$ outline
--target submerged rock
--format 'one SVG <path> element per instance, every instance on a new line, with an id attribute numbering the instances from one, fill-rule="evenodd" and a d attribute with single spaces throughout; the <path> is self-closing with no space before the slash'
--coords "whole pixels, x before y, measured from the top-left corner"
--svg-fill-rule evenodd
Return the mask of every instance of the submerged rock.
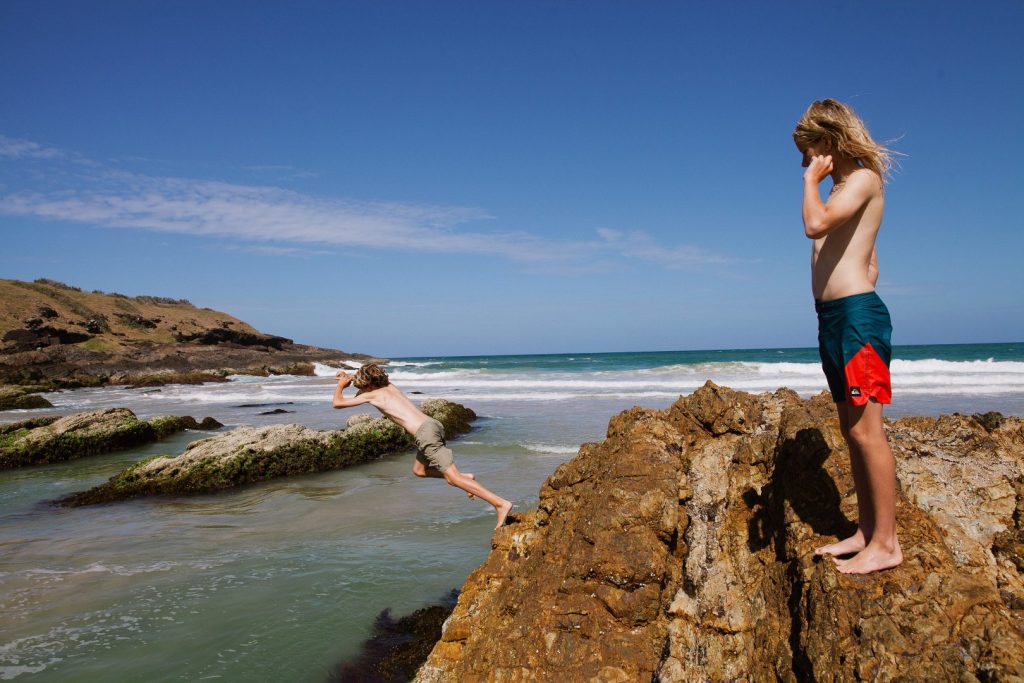
<path id="1" fill-rule="evenodd" d="M 1024 674 L 1024 556 L 1024 419 L 1009 416 L 990 430 L 971 417 L 905 418 L 887 425 L 899 475 L 898 523 L 906 561 L 895 569 L 867 576 L 840 575 L 830 560 L 815 560 L 814 547 L 853 532 L 856 501 L 845 445 L 828 395 L 804 401 L 787 389 L 755 396 L 708 384 L 663 411 L 634 408 L 611 419 L 605 442 L 583 445 L 577 457 L 561 466 L 543 485 L 537 510 L 523 515 L 495 533 L 489 558 L 465 581 L 458 604 L 416 681 L 861 680 L 1019 680 Z"/>
<path id="2" fill-rule="evenodd" d="M 188 416 L 163 416 L 147 421 L 139 420 L 130 410 L 122 408 L 110 408 L 79 413 L 64 417 L 44 417 L 0 426 L 0 470 L 30 465 L 52 463 L 133 447 L 161 439 L 171 434 L 188 429 L 206 430 L 220 428 L 221 424 L 209 416 L 200 423 Z"/>
<path id="3" fill-rule="evenodd" d="M 396 620 L 391 615 L 391 609 L 384 609 L 376 618 L 372 631 L 372 636 L 364 642 L 359 656 L 341 663 L 333 670 L 328 678 L 328 683 L 403 683 L 410 680 L 426 659 L 441 633 L 442 624 L 451 613 L 458 596 L 458 591 L 454 590 L 439 603 L 422 608 Z"/>
<path id="4" fill-rule="evenodd" d="M 319 431 L 295 424 L 237 428 L 225 434 L 191 443 L 179 456 L 159 455 L 130 466 L 98 487 L 66 497 L 57 502 L 70 506 L 110 502 L 144 495 L 165 494 L 181 495 L 216 491 L 284 476 L 339 469 L 371 460 L 387 453 L 407 450 L 414 445 L 412 437 L 392 421 L 367 415 L 358 415 L 351 418 L 345 431 Z M 476 413 L 460 405 L 442 400 L 427 400 L 420 406 L 424 413 L 441 421 L 450 437 L 469 430 Z"/>

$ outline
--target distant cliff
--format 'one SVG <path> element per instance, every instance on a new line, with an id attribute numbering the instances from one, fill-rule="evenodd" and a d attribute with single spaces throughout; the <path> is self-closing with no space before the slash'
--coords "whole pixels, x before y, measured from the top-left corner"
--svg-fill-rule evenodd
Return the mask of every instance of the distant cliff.
<path id="1" fill-rule="evenodd" d="M 856 505 L 847 454 L 830 399 L 823 395 L 807 401 L 788 390 L 754 396 L 709 384 L 663 411 L 635 408 L 612 418 L 604 443 L 583 445 L 577 457 L 559 467 L 542 487 L 538 508 L 496 532 L 489 558 L 469 576 L 440 640 L 417 676 L 417 681 L 690 681 L 1021 680 L 1024 670 L 1024 420 L 993 415 L 903 418 L 888 425 L 899 476 L 898 522 L 906 562 L 898 568 L 870 576 L 841 576 L 829 560 L 815 560 L 813 547 L 853 531 Z"/>
<path id="2" fill-rule="evenodd" d="M 185 300 L 146 296 L 129 297 L 118 293 L 88 292 L 51 280 L 21 281 L 0 279 L 0 384 L 33 386 L 45 389 L 113 384 L 155 384 L 217 380 L 231 374 L 312 374 L 313 362 L 365 362 L 370 356 L 297 344 L 283 337 L 263 333 L 237 318 L 208 308 L 198 308 Z"/>

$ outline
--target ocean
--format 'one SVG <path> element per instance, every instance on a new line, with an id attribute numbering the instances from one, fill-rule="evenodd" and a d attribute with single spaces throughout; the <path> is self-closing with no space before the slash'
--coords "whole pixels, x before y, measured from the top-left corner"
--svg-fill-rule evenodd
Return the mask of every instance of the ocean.
<path id="1" fill-rule="evenodd" d="M 276 481 L 213 495 L 142 500 L 71 510 L 51 506 L 53 498 L 99 484 L 129 464 L 155 453 L 176 453 L 205 433 L 189 432 L 147 447 L 60 464 L 0 472 L 0 680 L 81 682 L 136 681 L 323 681 L 337 663 L 356 654 L 381 609 L 400 615 L 440 600 L 487 557 L 494 511 L 438 481 L 411 477 L 412 454 L 396 455 L 350 469 Z M 610 416 L 634 405 L 662 408 L 708 381 L 757 393 L 787 386 L 808 397 L 826 388 L 814 348 L 745 350 L 450 357 L 397 359 L 388 366 L 393 382 L 416 399 L 439 397 L 463 403 L 481 415 L 472 432 L 451 442 L 459 467 L 524 510 L 534 507 L 541 482 L 585 442 L 602 440 Z M 85 389 L 47 394 L 55 409 L 0 412 L 0 423 L 109 406 L 128 407 L 144 418 L 167 414 L 210 415 L 229 426 L 298 422 L 319 429 L 340 428 L 351 412 L 331 409 L 334 368 L 318 365 L 316 377 L 234 377 L 228 383 L 139 389 Z M 895 347 L 892 367 L 894 400 L 886 415 L 998 412 L 1024 415 L 1024 343 Z"/>

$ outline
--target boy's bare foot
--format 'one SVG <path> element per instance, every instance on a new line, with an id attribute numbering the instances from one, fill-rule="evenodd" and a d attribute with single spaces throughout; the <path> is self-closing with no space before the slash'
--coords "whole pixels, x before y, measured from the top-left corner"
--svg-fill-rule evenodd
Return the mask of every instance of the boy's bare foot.
<path id="1" fill-rule="evenodd" d="M 853 553 L 857 553 L 865 549 L 867 545 L 863 531 L 859 529 L 851 536 L 835 543 L 819 547 L 815 549 L 815 555 L 820 556 L 828 555 L 835 556 L 839 556 Z"/>
<path id="2" fill-rule="evenodd" d="M 470 479 L 475 481 L 475 477 L 472 473 L 464 472 L 463 475 Z M 472 500 L 476 498 L 475 494 L 467 492 L 468 499 Z"/>
<path id="3" fill-rule="evenodd" d="M 841 560 L 833 558 L 838 571 L 845 574 L 866 574 L 895 567 L 902 563 L 903 555 L 898 542 L 890 550 L 878 544 L 869 544 L 865 549 L 849 560 Z"/>
<path id="4" fill-rule="evenodd" d="M 514 505 L 509 501 L 504 501 L 503 503 L 496 507 L 497 521 L 495 529 L 497 529 L 503 526 L 509 513 Z"/>

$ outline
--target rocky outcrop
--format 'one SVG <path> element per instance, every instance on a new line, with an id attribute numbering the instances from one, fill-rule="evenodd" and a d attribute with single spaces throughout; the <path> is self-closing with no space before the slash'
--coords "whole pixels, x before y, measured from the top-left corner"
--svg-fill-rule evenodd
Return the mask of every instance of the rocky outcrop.
<path id="1" fill-rule="evenodd" d="M 173 383 L 194 383 L 223 380 L 230 375 L 313 374 L 314 363 L 370 362 L 379 360 L 370 356 L 297 344 L 287 338 L 263 333 L 240 320 L 211 309 L 196 307 L 184 300 L 145 296 L 129 297 L 118 293 L 88 292 L 49 279 L 30 282 L 0 279 L 0 385 L 37 385 L 46 390 L 115 384 L 143 386 Z"/>
<path id="2" fill-rule="evenodd" d="M 635 408 L 612 418 L 604 443 L 583 445 L 577 457 L 559 467 L 541 488 L 539 506 L 495 533 L 489 558 L 465 581 L 460 599 L 417 681 L 691 681 L 1020 680 L 1024 675 L 1022 516 L 1024 509 L 1024 419 L 1007 417 L 991 429 L 973 417 L 905 418 L 888 425 L 900 482 L 897 516 L 906 561 L 895 569 L 868 576 L 839 575 L 830 560 L 816 560 L 813 548 L 855 529 L 856 502 L 847 454 L 831 402 L 826 395 L 803 401 L 789 389 L 755 396 L 709 384 L 663 411 Z"/>
<path id="3" fill-rule="evenodd" d="M 338 469 L 368 461 L 389 453 L 407 450 L 414 445 L 412 438 L 406 431 L 389 420 L 365 415 L 351 417 L 344 431 L 319 431 L 295 424 L 237 428 L 224 434 L 192 443 L 178 456 L 155 456 L 127 468 L 100 486 L 61 499 L 59 503 L 69 506 L 103 503 L 143 496 L 163 494 L 182 495 L 217 491 L 279 477 Z M 421 410 L 444 424 L 448 437 L 468 431 L 476 413 L 461 405 L 442 400 L 423 401 Z"/>
<path id="4" fill-rule="evenodd" d="M 53 407 L 49 401 L 31 390 L 22 387 L 6 386 L 0 386 L 0 410 L 29 409 L 46 408 Z"/>
<path id="5" fill-rule="evenodd" d="M 79 413 L 64 417 L 44 417 L 0 426 L 0 469 L 9 469 L 23 466 L 52 463 L 134 447 L 159 440 L 171 434 L 189 429 L 206 430 L 220 428 L 221 424 L 208 416 L 201 423 L 189 416 L 165 416 L 146 421 L 138 419 L 130 410 L 121 407 Z"/>

